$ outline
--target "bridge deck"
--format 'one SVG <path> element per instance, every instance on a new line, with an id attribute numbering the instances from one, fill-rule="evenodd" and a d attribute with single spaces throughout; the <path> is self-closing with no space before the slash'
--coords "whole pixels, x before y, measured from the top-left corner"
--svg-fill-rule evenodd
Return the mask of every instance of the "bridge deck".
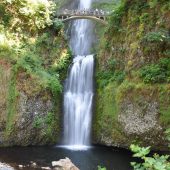
<path id="1" fill-rule="evenodd" d="M 94 16 L 98 17 L 103 16 L 109 16 L 110 14 L 110 12 L 106 11 L 108 12 L 101 10 L 66 10 L 68 9 L 60 11 L 57 13 L 57 16 Z"/>
<path id="2" fill-rule="evenodd" d="M 75 19 L 90 19 L 95 20 L 99 22 L 101 22 L 101 23 L 106 25 L 108 23 L 104 20 L 106 20 L 106 17 L 110 15 L 110 12 L 108 12 L 101 10 L 70 10 L 64 9 L 66 10 L 59 11 L 56 15 L 57 18 L 63 21 L 67 21 Z"/>

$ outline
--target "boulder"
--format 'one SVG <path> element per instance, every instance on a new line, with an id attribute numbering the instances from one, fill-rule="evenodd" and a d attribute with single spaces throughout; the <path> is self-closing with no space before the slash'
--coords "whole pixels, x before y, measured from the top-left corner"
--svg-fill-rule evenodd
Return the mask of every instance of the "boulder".
<path id="1" fill-rule="evenodd" d="M 46 170 L 51 170 L 51 168 L 49 167 L 41 167 L 41 169 Z"/>
<path id="2" fill-rule="evenodd" d="M 61 159 L 58 161 L 53 161 L 52 164 L 54 170 L 79 170 L 71 161 L 69 158 L 64 158 L 66 159 Z"/>

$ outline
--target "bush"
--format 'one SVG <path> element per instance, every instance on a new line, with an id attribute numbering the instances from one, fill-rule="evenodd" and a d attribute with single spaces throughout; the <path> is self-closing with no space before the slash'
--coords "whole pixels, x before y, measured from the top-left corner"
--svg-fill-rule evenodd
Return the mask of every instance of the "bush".
<path id="1" fill-rule="evenodd" d="M 147 83 L 169 83 L 170 81 L 170 58 L 163 58 L 162 60 L 161 58 L 158 64 L 154 64 L 148 65 L 144 67 L 140 70 L 140 76 L 146 84 Z"/>
<path id="2" fill-rule="evenodd" d="M 153 8 L 157 5 L 158 1 L 159 0 L 150 0 L 149 3 L 150 8 Z"/>
<path id="3" fill-rule="evenodd" d="M 63 27 L 64 29 L 64 25 L 62 21 L 58 19 L 55 19 L 53 22 L 53 26 L 54 28 L 57 32 L 61 30 Z"/>
<path id="4" fill-rule="evenodd" d="M 148 33 L 144 36 L 142 41 L 145 41 L 153 43 L 155 42 L 158 43 L 163 42 L 170 41 L 170 37 L 169 37 L 168 33 L 161 31 L 157 32 L 150 32 Z"/>
<path id="5" fill-rule="evenodd" d="M 167 128 L 165 132 L 166 138 L 170 143 L 170 141 L 170 128 L 169 128 L 168 129 Z M 169 143 L 169 148 L 170 146 L 170 145 Z"/>
<path id="6" fill-rule="evenodd" d="M 38 116 L 37 116 L 34 118 L 33 127 L 39 129 L 37 128 L 41 128 L 44 123 L 44 119 L 42 117 Z"/>
<path id="7" fill-rule="evenodd" d="M 17 62 L 17 67 L 23 69 L 29 74 L 34 75 L 38 78 L 40 83 L 42 87 L 46 88 L 52 91 L 53 95 L 57 94 L 57 93 L 62 91 L 62 87 L 59 80 L 59 75 L 58 73 L 54 71 L 49 72 L 42 67 L 42 62 L 40 58 L 35 54 L 29 51 L 25 53 L 25 56 L 21 57 Z"/>
<path id="8" fill-rule="evenodd" d="M 3 20 L 4 23 L 10 27 L 14 29 L 19 31 L 22 30 L 36 31 L 37 29 L 41 29 L 52 24 L 51 15 L 54 13 L 55 5 L 52 1 L 46 0 L 41 1 L 39 0 L 29 1 L 31 0 L 1 0 L 0 4 L 1 8 L 0 12 L 2 12 Z"/>
<path id="9" fill-rule="evenodd" d="M 140 163 L 135 162 L 131 162 L 132 167 L 133 165 L 134 170 L 170 170 L 170 162 L 168 162 L 169 155 L 168 157 L 168 155 L 164 155 L 160 156 L 158 154 L 154 154 L 153 157 L 146 156 L 150 153 L 150 147 L 141 147 L 137 145 L 133 145 L 133 143 L 130 147 L 131 151 L 134 153 L 133 157 L 139 158 L 141 159 Z"/>
<path id="10" fill-rule="evenodd" d="M 98 170 L 108 170 L 104 167 L 98 166 Z"/>
<path id="11" fill-rule="evenodd" d="M 40 69 L 41 65 L 42 64 L 40 59 L 39 58 L 39 57 L 34 54 L 30 52 L 25 53 L 19 60 L 18 58 L 17 64 L 18 68 L 22 68 L 28 72 L 29 73 L 34 73 L 38 70 Z"/>

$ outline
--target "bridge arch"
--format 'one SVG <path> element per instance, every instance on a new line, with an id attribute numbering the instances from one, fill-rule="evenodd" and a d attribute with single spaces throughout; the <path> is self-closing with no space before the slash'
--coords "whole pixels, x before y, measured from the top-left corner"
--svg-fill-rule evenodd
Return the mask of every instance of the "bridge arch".
<path id="1" fill-rule="evenodd" d="M 96 10 L 98 11 L 94 10 L 93 11 L 91 10 L 67 10 L 67 9 L 57 14 L 56 18 L 57 18 L 62 21 L 65 22 L 72 20 L 82 19 L 86 19 L 93 20 L 100 23 L 104 25 L 107 25 L 106 17 L 110 14 L 107 12 L 105 12 L 101 10 Z"/>
<path id="2" fill-rule="evenodd" d="M 71 16 L 69 17 L 61 20 L 64 22 L 66 22 L 72 20 L 83 19 L 87 19 L 95 21 L 100 23 L 104 25 L 107 25 L 107 23 L 104 19 L 95 17 L 96 16 Z"/>

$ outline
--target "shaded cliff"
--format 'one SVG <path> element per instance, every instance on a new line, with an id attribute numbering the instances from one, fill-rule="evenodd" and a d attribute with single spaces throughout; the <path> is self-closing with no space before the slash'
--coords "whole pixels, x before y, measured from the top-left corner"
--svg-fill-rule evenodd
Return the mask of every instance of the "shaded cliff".
<path id="1" fill-rule="evenodd" d="M 128 147 L 132 143 L 139 143 L 146 146 L 149 145 L 156 149 L 163 149 L 167 148 L 167 143 L 165 132 L 170 126 L 170 52 L 170 23 L 170 2 L 165 0 L 158 1 L 148 0 L 150 1 L 128 0 L 124 0 L 121 4 L 112 14 L 110 18 L 109 24 L 100 43 L 99 52 L 97 56 L 96 77 L 97 84 L 96 107 L 94 118 L 93 135 L 94 142 L 113 146 Z"/>

